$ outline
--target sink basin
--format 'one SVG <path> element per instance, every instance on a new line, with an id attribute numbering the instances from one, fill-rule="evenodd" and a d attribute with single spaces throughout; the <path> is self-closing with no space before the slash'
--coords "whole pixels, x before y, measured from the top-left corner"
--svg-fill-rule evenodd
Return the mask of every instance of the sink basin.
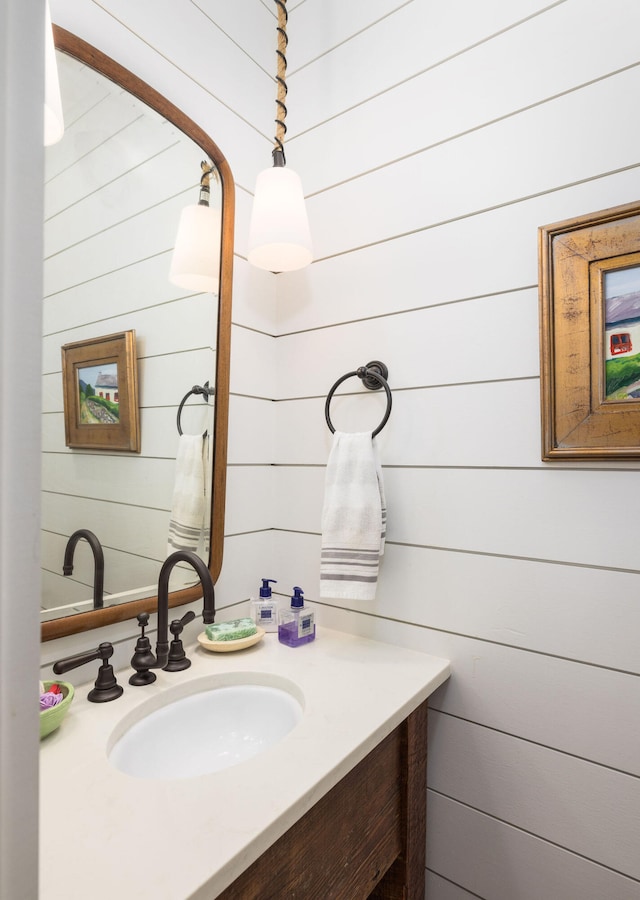
<path id="1" fill-rule="evenodd" d="M 212 773 L 235 765 L 260 753 L 283 738 L 302 718 L 303 707 L 292 691 L 271 685 L 251 683 L 232 684 L 203 689 L 196 681 L 189 686 L 191 692 L 185 696 L 178 696 L 170 689 L 153 699 L 150 711 L 146 705 L 129 716 L 118 731 L 108 753 L 110 763 L 125 774 L 142 779 L 183 779 Z M 157 709 L 158 701 L 164 704 Z"/>

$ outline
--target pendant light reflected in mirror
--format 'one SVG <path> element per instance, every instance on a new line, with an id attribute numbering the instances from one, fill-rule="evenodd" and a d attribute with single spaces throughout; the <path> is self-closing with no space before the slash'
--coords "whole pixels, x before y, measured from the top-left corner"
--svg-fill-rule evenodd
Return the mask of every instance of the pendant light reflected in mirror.
<path id="1" fill-rule="evenodd" d="M 254 266 L 274 272 L 293 271 L 307 266 L 313 259 L 312 244 L 302 186 L 299 176 L 293 171 L 287 168 L 284 151 L 285 120 L 287 112 L 285 100 L 287 94 L 286 73 L 286 50 L 288 43 L 286 28 L 288 18 L 285 0 L 275 0 L 278 9 L 277 83 L 275 146 L 273 152 L 273 167 L 261 172 L 257 178 L 250 224 L 248 247 L 248 262 Z"/>
<path id="2" fill-rule="evenodd" d="M 51 18 L 48 0 L 45 4 L 45 91 L 44 114 L 44 145 L 49 146 L 58 142 L 64 136 L 64 124 L 61 95 L 56 60 Z"/>
<path id="3" fill-rule="evenodd" d="M 221 227 L 220 211 L 211 208 L 209 204 L 211 174 L 217 179 L 217 173 L 214 166 L 204 160 L 201 164 L 202 172 L 198 204 L 189 205 L 182 210 L 170 268 L 169 279 L 172 283 L 187 290 L 218 294 L 219 286 Z"/>

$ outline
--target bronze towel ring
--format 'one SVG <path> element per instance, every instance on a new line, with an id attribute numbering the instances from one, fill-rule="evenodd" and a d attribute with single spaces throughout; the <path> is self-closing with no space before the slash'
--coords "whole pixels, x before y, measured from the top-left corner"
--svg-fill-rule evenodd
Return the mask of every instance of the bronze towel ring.
<path id="1" fill-rule="evenodd" d="M 374 360 L 352 372 L 347 373 L 337 380 L 328 393 L 325 406 L 325 416 L 327 424 L 331 432 L 335 434 L 335 429 L 331 421 L 329 410 L 331 400 L 338 386 L 351 377 L 356 376 L 360 378 L 367 389 L 372 390 L 378 390 L 383 387 L 387 396 L 387 408 L 382 420 L 378 426 L 372 433 L 372 437 L 376 436 L 383 428 L 387 422 L 391 411 L 392 403 L 391 391 L 387 382 L 388 368 L 384 363 Z"/>
<path id="2" fill-rule="evenodd" d="M 214 395 L 215 391 L 214 389 L 209 387 L 209 380 L 203 385 L 205 386 L 194 385 L 191 389 L 183 398 L 178 408 L 177 415 L 177 429 L 180 436 L 182 436 L 183 432 L 181 426 L 181 414 L 185 403 L 191 395 L 197 395 L 201 394 L 205 396 L 205 400 L 208 404 L 209 397 Z M 207 429 L 203 434 L 203 438 L 206 438 L 207 434 Z"/>

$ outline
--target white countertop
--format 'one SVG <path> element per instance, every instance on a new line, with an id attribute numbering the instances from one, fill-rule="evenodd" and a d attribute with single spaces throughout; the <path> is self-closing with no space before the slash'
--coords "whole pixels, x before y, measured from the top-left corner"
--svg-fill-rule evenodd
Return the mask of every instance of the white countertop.
<path id="1" fill-rule="evenodd" d="M 294 649 L 279 644 L 276 634 L 269 634 L 252 648 L 230 653 L 210 653 L 198 646 L 187 648 L 193 666 L 180 673 L 157 672 L 157 681 L 148 687 L 129 686 L 130 669 L 117 673 L 125 692 L 120 699 L 100 705 L 85 700 L 90 685 L 78 689 L 69 712 L 59 729 L 41 742 L 40 791 L 40 900 L 111 900 L 116 897 L 162 900 L 211 900 L 249 866 L 449 676 L 449 662 L 422 653 L 319 627 L 316 641 Z M 216 687 L 245 676 L 244 672 L 267 684 L 284 678 L 295 683 L 304 698 L 303 720 L 281 741 L 254 758 L 214 774 L 173 781 L 137 780 L 116 770 L 107 759 L 108 740 L 122 719 L 143 704 L 162 705 L 162 694 L 168 687 L 184 686 L 185 694 L 193 680 L 207 678 L 207 687 Z"/>

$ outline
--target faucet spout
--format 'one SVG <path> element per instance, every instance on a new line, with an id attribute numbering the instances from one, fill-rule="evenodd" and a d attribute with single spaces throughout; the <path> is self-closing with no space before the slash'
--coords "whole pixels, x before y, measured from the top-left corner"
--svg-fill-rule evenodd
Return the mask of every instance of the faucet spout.
<path id="1" fill-rule="evenodd" d="M 208 567 L 200 557 L 192 551 L 184 550 L 178 550 L 169 555 L 164 562 L 160 571 L 158 586 L 158 627 L 156 649 L 156 664 L 152 668 L 164 668 L 168 660 L 169 651 L 168 628 L 168 590 L 170 574 L 177 562 L 187 562 L 193 567 L 200 579 L 204 599 L 203 610 L 203 620 L 205 624 L 212 624 L 215 619 L 215 596 L 214 585 Z"/>
<path id="2" fill-rule="evenodd" d="M 63 575 L 67 576 L 73 574 L 73 561 L 75 549 L 79 540 L 83 538 L 89 543 L 94 557 L 94 574 L 93 609 L 103 609 L 104 559 L 103 550 L 99 540 L 94 533 L 87 529 L 78 529 L 69 538 L 65 550 L 63 565 Z"/>

